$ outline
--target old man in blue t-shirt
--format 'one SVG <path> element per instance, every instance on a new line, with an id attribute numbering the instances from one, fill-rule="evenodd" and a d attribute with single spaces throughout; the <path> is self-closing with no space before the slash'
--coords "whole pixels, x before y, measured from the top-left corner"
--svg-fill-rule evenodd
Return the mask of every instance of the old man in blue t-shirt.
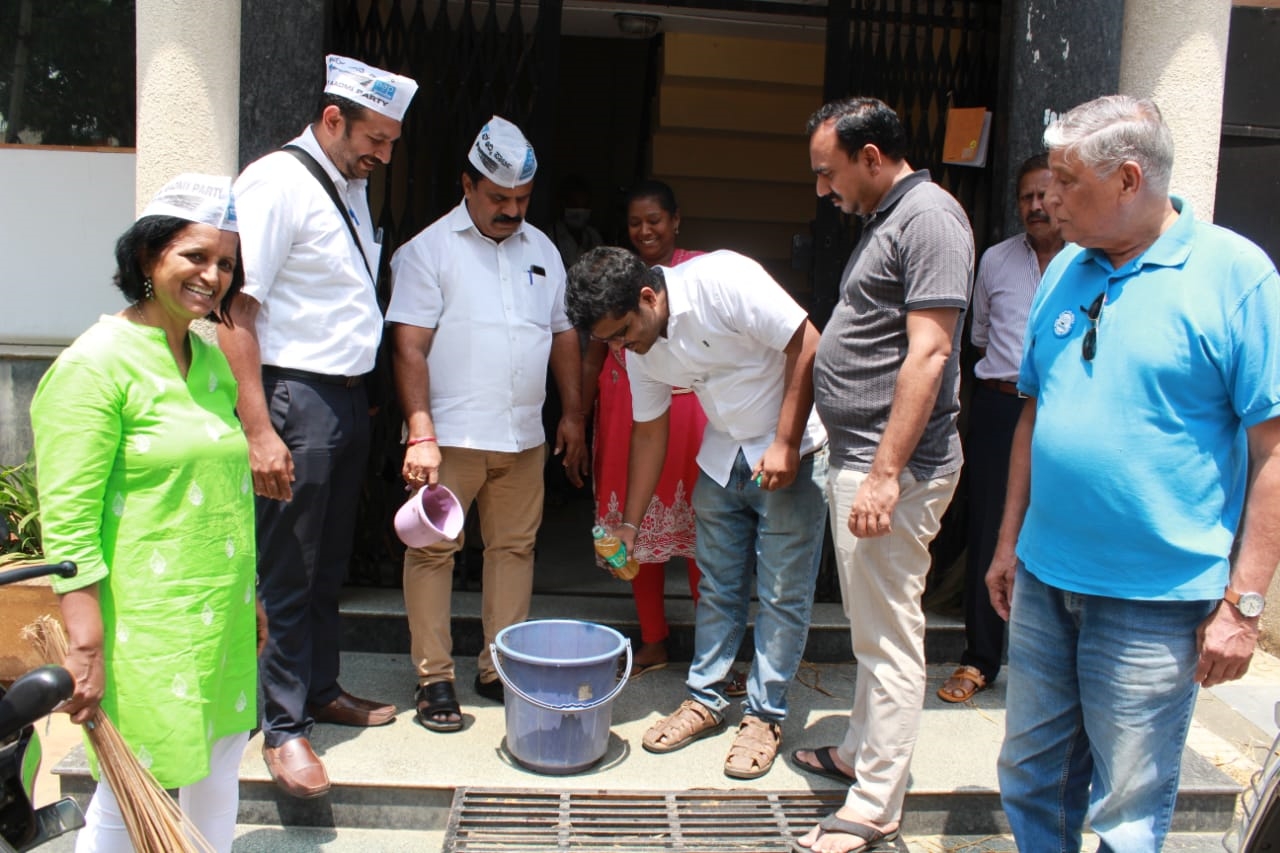
<path id="1" fill-rule="evenodd" d="M 1189 204 L 1168 192 L 1173 155 L 1171 134 L 1154 102 L 1113 95 L 1078 106 L 1051 125 L 1045 134 L 1053 180 L 1044 202 L 1070 244 L 1050 264 L 1031 310 L 1018 386 L 1028 397 L 1015 434 L 1005 515 L 987 582 L 994 608 L 1010 621 L 1006 735 L 998 766 L 1003 805 L 1021 850 L 1079 850 L 1082 824 L 1087 817 L 1103 851 L 1156 851 L 1164 842 L 1176 796 L 1181 756 L 1199 685 L 1215 685 L 1244 675 L 1254 651 L 1264 594 L 1280 556 L 1280 342 L 1280 278 L 1263 252 L 1237 234 L 1196 220 Z"/>

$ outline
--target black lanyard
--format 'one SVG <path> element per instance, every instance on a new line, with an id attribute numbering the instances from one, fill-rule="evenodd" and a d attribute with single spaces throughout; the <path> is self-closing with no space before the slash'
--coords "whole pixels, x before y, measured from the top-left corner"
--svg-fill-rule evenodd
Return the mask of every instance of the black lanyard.
<path id="1" fill-rule="evenodd" d="M 299 146 L 290 144 L 283 146 L 283 150 L 293 155 L 313 176 L 324 188 L 345 222 L 372 282 L 376 285 L 376 279 L 367 261 L 360 238 L 348 209 L 341 199 L 333 182 L 315 158 Z"/>

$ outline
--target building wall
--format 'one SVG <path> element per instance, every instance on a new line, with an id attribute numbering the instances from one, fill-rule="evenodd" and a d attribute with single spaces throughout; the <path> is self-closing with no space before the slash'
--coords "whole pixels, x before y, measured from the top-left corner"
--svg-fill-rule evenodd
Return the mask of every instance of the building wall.
<path id="1" fill-rule="evenodd" d="M 1173 134 L 1176 154 L 1170 190 L 1190 201 L 1199 219 L 1213 221 L 1230 11 L 1230 0 L 1126 0 L 1121 58 L 1120 92 L 1156 100 Z"/>
<path id="2" fill-rule="evenodd" d="M 16 202 L 0 206 L 0 256 L 6 260 L 6 280 L 0 322 L 0 348 L 66 345 L 103 312 L 119 310 L 123 302 L 112 284 L 114 241 L 133 220 L 135 156 L 131 149 L 86 150 L 48 147 L 0 146 L 0 174 L 4 175 L 5 196 Z"/>
<path id="3" fill-rule="evenodd" d="M 176 3 L 171 0 L 137 0 L 138 159 L 137 182 L 137 206 L 138 210 L 173 176 L 187 171 L 231 175 L 238 173 L 240 26 L 240 0 L 214 0 L 196 3 Z"/>
<path id="4" fill-rule="evenodd" d="M 681 206 L 681 247 L 695 249 L 733 248 L 759 261 L 804 304 L 808 288 L 806 272 L 790 269 L 792 236 L 809 234 L 815 202 L 805 129 L 806 118 L 822 103 L 824 47 L 815 43 L 677 33 L 666 34 L 652 140 L 652 175 L 672 185 Z"/>
<path id="5" fill-rule="evenodd" d="M 133 219 L 135 156 L 131 149 L 84 150 L 47 147 L 0 146 L 0 169 L 8 197 L 20 202 L 0 206 L 0 257 L 5 258 L 7 271 L 0 316 L 0 465 L 16 464 L 25 458 L 31 446 L 28 406 L 39 380 L 57 353 L 104 313 L 118 311 L 125 303 L 111 281 L 115 266 L 113 258 L 115 240 Z"/>

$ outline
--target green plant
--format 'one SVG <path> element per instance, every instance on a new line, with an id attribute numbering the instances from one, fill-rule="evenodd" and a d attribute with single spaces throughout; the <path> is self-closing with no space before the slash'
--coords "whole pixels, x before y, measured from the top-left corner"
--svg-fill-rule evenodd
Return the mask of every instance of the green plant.
<path id="1" fill-rule="evenodd" d="M 42 555 L 42 541 L 39 517 L 34 455 L 29 455 L 26 461 L 18 465 L 0 467 L 0 518 L 5 528 L 0 543 L 0 561 L 7 562 L 11 559 Z"/>

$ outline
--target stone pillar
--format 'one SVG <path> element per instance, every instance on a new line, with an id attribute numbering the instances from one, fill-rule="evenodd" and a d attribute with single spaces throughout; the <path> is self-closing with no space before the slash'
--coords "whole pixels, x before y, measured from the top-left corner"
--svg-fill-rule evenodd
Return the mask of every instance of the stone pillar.
<path id="1" fill-rule="evenodd" d="M 325 0 L 291 0 L 284 4 L 277 0 L 240 0 L 241 38 L 239 45 L 240 93 L 239 168 L 295 138 L 313 118 L 324 88 L 325 74 L 325 27 L 331 4 Z"/>
<path id="2" fill-rule="evenodd" d="M 1150 97 L 1156 101 L 1173 133 L 1176 155 L 1170 190 L 1190 200 L 1199 219 L 1212 220 L 1215 199 L 1227 46 L 1231 7 L 1229 0 L 1126 0 L 1119 92 L 1138 97 Z"/>
<path id="3" fill-rule="evenodd" d="M 1133 0 L 1009 0 L 1007 0 L 1003 5 L 1002 36 L 1002 88 L 1000 106 L 995 117 L 1002 141 L 996 147 L 994 191 L 1002 193 L 1003 222 L 994 216 L 991 243 L 1022 230 L 1017 214 L 1015 180 L 1018 166 L 1024 159 L 1043 150 L 1042 134 L 1049 119 L 1080 103 L 1120 90 L 1121 30 L 1127 6 L 1135 5 Z M 1141 4 L 1156 7 L 1157 0 Z"/>
<path id="4" fill-rule="evenodd" d="M 139 212 L 165 182 L 178 173 L 191 171 L 231 175 L 236 174 L 239 113 L 240 0 L 210 0 L 198 3 L 176 3 L 171 0 L 136 0 L 137 53 L 137 115 L 136 206 Z"/>

